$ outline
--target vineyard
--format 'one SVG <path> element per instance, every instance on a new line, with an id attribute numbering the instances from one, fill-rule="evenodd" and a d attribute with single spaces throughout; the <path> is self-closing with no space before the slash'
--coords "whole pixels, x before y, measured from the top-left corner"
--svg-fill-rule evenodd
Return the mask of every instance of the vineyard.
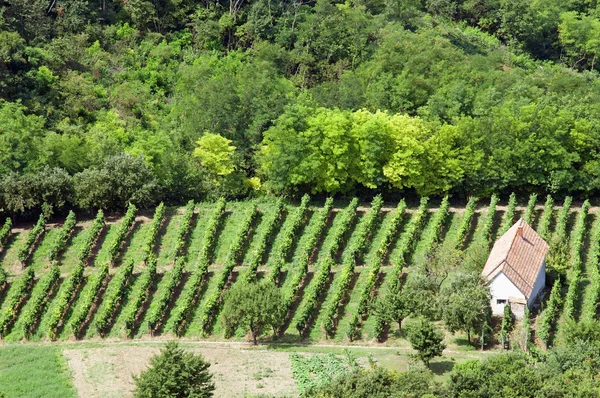
<path id="1" fill-rule="evenodd" d="M 239 202 L 189 203 L 183 208 L 167 208 L 161 204 L 154 211 L 142 212 L 131 205 L 122 218 L 113 219 L 100 212 L 92 219 L 80 220 L 71 212 L 60 225 L 40 218 L 31 228 L 16 228 L 8 219 L 0 230 L 0 336 L 6 341 L 83 339 L 96 337 L 129 338 L 164 335 L 222 339 L 225 333 L 219 320 L 225 291 L 233 285 L 268 278 L 279 286 L 287 315 L 277 331 L 280 341 L 349 341 L 394 339 L 394 325 L 386 324 L 373 309 L 376 302 L 392 292 L 436 248 L 461 250 L 465 257 L 485 256 L 496 238 L 521 217 L 528 221 L 568 263 L 567 277 L 548 287 L 543 309 L 535 318 L 538 338 L 550 345 L 565 319 L 595 319 L 600 298 L 600 228 L 596 209 L 587 202 L 575 206 L 570 198 L 556 204 L 550 196 L 541 201 L 534 195 L 520 207 L 514 194 L 502 202 L 498 196 L 483 199 L 471 198 L 464 207 L 452 207 L 450 199 L 434 200 L 424 198 L 418 203 L 385 203 L 377 196 L 368 204 L 357 200 L 313 202 L 307 195 L 294 205 L 279 199 L 261 199 Z M 233 338 L 244 338 L 245 332 L 238 331 Z"/>

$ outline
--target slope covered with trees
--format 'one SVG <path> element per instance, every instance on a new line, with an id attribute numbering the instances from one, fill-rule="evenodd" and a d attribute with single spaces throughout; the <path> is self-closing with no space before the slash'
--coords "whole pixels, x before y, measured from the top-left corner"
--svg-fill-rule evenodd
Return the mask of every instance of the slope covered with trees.
<path id="1" fill-rule="evenodd" d="M 8 214 L 25 214 L 35 219 L 42 207 L 66 212 L 70 208 L 94 210 L 124 209 L 129 201 L 141 209 L 162 202 L 179 204 L 208 197 L 243 197 L 257 190 L 279 193 L 351 193 L 370 199 L 372 189 L 424 195 L 451 193 L 486 196 L 494 192 L 593 195 L 600 189 L 599 152 L 600 95 L 596 37 L 600 27 L 600 16 L 594 2 L 509 0 L 457 1 L 286 1 L 275 4 L 265 0 L 197 2 L 190 0 L 98 0 L 3 1 L 0 14 L 0 197 L 0 207 Z"/>

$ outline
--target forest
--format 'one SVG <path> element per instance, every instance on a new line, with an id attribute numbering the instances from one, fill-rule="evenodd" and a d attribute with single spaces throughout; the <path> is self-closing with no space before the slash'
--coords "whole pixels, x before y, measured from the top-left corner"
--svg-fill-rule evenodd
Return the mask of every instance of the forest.
<path id="1" fill-rule="evenodd" d="M 515 192 L 523 197 L 532 193 L 586 198 L 598 194 L 600 187 L 600 90 L 598 70 L 600 11 L 592 0 L 520 0 L 367 0 L 209 1 L 175 0 L 2 0 L 0 6 L 0 207 L 6 215 L 36 218 L 40 211 L 66 214 L 67 210 L 124 210 L 129 202 L 144 209 L 162 202 L 181 205 L 189 200 L 236 199 L 268 193 L 298 198 L 303 194 L 356 196 L 367 199 L 379 192 L 394 198 L 452 194 L 460 198 Z"/>

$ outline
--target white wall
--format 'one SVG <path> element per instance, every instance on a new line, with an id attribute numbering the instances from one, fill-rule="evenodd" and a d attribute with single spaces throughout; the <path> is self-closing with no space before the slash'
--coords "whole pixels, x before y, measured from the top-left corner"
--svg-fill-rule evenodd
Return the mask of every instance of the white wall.
<path id="1" fill-rule="evenodd" d="M 525 301 L 525 296 L 520 291 L 506 276 L 502 271 L 490 282 L 490 291 L 492 298 L 491 303 L 492 313 L 495 315 L 503 315 L 504 311 L 504 304 L 497 304 L 497 299 L 504 299 L 508 301 L 508 297 L 512 297 L 521 298 Z"/>
<path id="2" fill-rule="evenodd" d="M 537 297 L 545 286 L 545 280 L 546 276 L 545 265 L 546 265 L 545 261 L 543 262 L 541 270 L 535 283 L 530 297 L 528 302 L 528 306 L 531 308 L 532 305 Z"/>

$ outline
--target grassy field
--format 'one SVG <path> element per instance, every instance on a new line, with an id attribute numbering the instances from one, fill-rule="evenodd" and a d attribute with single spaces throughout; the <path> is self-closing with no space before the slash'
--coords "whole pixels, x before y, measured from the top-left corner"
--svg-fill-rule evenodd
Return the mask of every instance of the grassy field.
<path id="1" fill-rule="evenodd" d="M 12 345 L 0 348 L 0 391 L 7 397 L 53 397 L 60 398 L 77 397 L 76 391 L 72 383 L 72 377 L 66 359 L 62 354 L 62 348 L 57 346 L 49 346 Z"/>

